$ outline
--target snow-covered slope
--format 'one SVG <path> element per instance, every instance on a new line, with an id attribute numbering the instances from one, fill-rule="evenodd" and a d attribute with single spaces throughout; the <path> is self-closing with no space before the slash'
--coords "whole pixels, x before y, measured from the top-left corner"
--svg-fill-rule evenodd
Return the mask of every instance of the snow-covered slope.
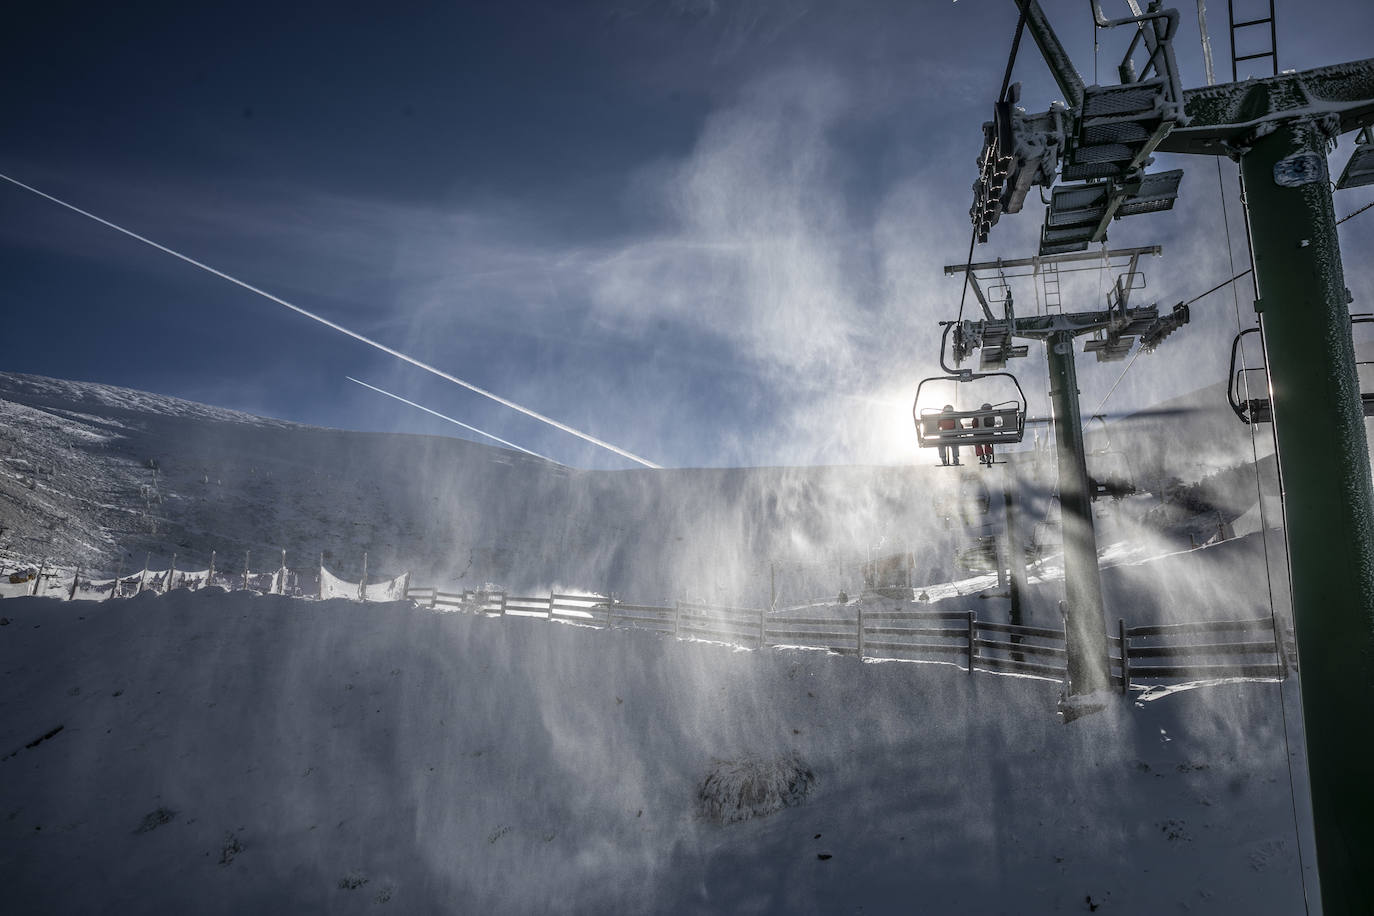
<path id="1" fill-rule="evenodd" d="M 1293 689 L 1261 681 L 1115 698 L 1105 711 L 1061 724 L 1055 682 L 792 650 L 745 651 L 635 632 L 430 612 L 410 605 L 306 601 L 209 589 L 96 603 L 19 598 L 0 602 L 0 872 L 7 906 L 23 912 L 628 912 L 1291 913 L 1303 906 L 1298 846 L 1304 799 L 1291 794 L 1288 741 L 1301 748 Z M 140 568 L 145 553 L 194 569 L 217 550 L 222 571 L 250 550 L 262 566 L 311 566 L 322 552 L 333 571 L 356 577 L 365 550 L 374 577 L 411 569 L 418 584 L 468 588 L 491 580 L 526 594 L 556 587 L 611 590 L 640 603 L 686 597 L 757 607 L 858 592 L 862 559 L 911 552 L 916 590 L 929 605 L 995 620 L 1009 611 L 992 575 L 971 578 L 955 566 L 956 551 L 997 533 L 1005 481 L 1027 544 L 1055 525 L 1048 456 L 1031 450 L 995 470 L 912 467 L 582 472 L 506 451 L 446 438 L 362 434 L 306 427 L 105 386 L 0 374 L 0 560 L 51 560 L 95 574 Z M 1195 487 L 1099 505 L 1108 615 L 1135 623 L 1265 616 L 1270 542 L 1258 532 L 1196 551 L 1177 550 L 1241 513 L 1247 488 L 1223 474 Z M 1024 623 L 1057 626 L 1062 588 L 1052 542 L 1022 599 Z"/>
<path id="2" fill-rule="evenodd" d="M 920 577 L 932 581 L 951 578 L 954 536 L 931 513 L 932 493 L 950 480 L 936 468 L 786 468 L 590 472 L 573 470 L 521 454 L 450 438 L 356 433 L 302 426 L 108 386 L 0 373 L 0 552 L 26 564 L 47 560 L 107 576 L 140 568 L 149 552 L 160 569 L 176 553 L 182 568 L 205 568 L 214 549 L 222 569 L 241 564 L 246 550 L 262 568 L 274 568 L 284 548 L 289 566 L 310 567 L 322 553 L 331 569 L 357 577 L 365 551 L 374 575 L 412 570 L 417 582 L 469 588 L 490 580 L 521 591 L 560 586 L 616 591 L 642 603 L 684 597 L 754 603 L 770 597 L 771 570 L 790 599 L 830 595 L 858 579 L 858 566 L 874 544 L 891 553 L 921 546 Z"/>
<path id="3" fill-rule="evenodd" d="M 430 612 L 408 606 L 307 601 L 204 590 L 90 605 L 41 599 L 4 600 L 0 641 L 0 875 L 7 912 L 93 913 L 242 912 L 567 913 L 1204 913 L 1293 914 L 1304 907 L 1278 685 L 1252 682 L 1123 701 L 1065 726 L 1054 713 L 1057 684 L 929 665 L 881 664 L 807 651 L 740 651 L 639 633 Z M 800 767 L 812 775 L 800 804 L 728 825 L 703 817 L 698 796 L 709 777 L 752 765 L 766 773 Z"/>

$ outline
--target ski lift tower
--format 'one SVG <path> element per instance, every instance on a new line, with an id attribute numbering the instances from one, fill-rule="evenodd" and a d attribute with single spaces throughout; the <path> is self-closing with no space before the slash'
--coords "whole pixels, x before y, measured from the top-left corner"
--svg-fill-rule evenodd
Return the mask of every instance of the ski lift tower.
<path id="1" fill-rule="evenodd" d="M 1374 495 L 1349 310 L 1326 157 L 1339 135 L 1374 122 L 1374 59 L 1186 91 L 1189 124 L 1166 136 L 1159 149 L 1179 153 L 1238 158 L 1249 215 L 1258 299 L 1254 302 L 1269 374 L 1270 400 L 1281 477 L 1295 627 L 1302 668 L 1302 699 L 1323 906 L 1326 913 L 1374 911 L 1374 887 L 1367 866 L 1374 858 L 1374 743 L 1367 725 L 1374 717 Z"/>
<path id="2" fill-rule="evenodd" d="M 1082 181 L 1053 188 L 1040 243 L 1043 254 L 1103 241 L 1113 218 L 1171 206 L 1181 172 L 1146 174 L 1153 151 L 1237 159 L 1246 198 L 1257 292 L 1256 309 L 1268 367 L 1272 416 L 1281 478 L 1294 620 L 1302 668 L 1302 700 L 1323 906 L 1326 912 L 1374 912 L 1374 884 L 1366 872 L 1374 852 L 1374 740 L 1366 724 L 1374 719 L 1374 491 L 1326 153 L 1340 135 L 1374 125 L 1374 58 L 1181 91 L 1171 45 L 1180 15 L 1153 0 L 1144 14 L 1129 0 L 1134 16 L 1110 20 L 1097 0 L 1089 0 L 1097 28 L 1127 28 L 1132 38 L 1115 86 L 1085 86 L 1036 0 L 1014 0 L 1066 100 L 1031 116 L 1014 108 L 1016 92 L 1003 93 L 985 130 L 973 215 L 976 236 L 984 239 L 1001 214 L 1018 212 L 1030 187 Z M 1364 132 L 1338 188 L 1374 183 L 1374 138 Z M 1149 57 L 1138 72 L 1133 56 L 1143 47 Z"/>
<path id="3" fill-rule="evenodd" d="M 1146 279 L 1137 266 L 1142 255 L 1159 256 L 1159 246 L 952 265 L 944 267 L 946 275 L 963 274 L 985 316 L 980 320 L 963 320 L 954 325 L 952 355 L 957 363 L 979 351 L 980 371 L 1003 369 L 1008 360 L 1028 355 L 1029 346 L 1016 340 L 1044 341 L 1049 369 L 1064 551 L 1065 602 L 1064 603 L 1069 702 L 1064 712 L 1071 716 L 1076 711 L 1075 700 L 1111 688 L 1107 635 L 1074 350 L 1076 337 L 1092 335 L 1083 348 L 1102 362 L 1123 360 L 1138 342 L 1149 352 L 1188 320 L 1187 306 L 1179 306 L 1162 316 L 1157 305 L 1131 306 L 1131 291 L 1142 288 Z M 1052 304 L 1061 273 L 1106 267 L 1121 271 L 1100 310 L 1069 312 Z M 1046 292 L 1035 315 L 1016 316 L 1008 276 L 1030 276 Z M 1003 295 L 999 302 L 988 300 L 991 288 L 1001 288 Z M 993 314 L 992 304 L 1001 305 L 1002 316 Z M 996 279 L 996 287 L 982 285 Z"/>

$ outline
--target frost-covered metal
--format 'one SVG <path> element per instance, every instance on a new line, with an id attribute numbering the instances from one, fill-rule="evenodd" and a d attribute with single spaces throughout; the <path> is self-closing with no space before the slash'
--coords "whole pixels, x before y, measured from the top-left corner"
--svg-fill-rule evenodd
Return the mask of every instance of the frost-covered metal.
<path id="1" fill-rule="evenodd" d="M 1374 132 L 1365 127 L 1359 134 L 1355 149 L 1336 185 L 1337 190 L 1359 187 L 1374 184 Z"/>
<path id="2" fill-rule="evenodd" d="M 1157 147 L 1163 152 L 1215 155 L 1238 155 L 1282 124 L 1303 120 L 1320 123 L 1331 138 L 1360 128 L 1374 120 L 1374 58 L 1270 77 L 1184 90 L 1184 109 L 1189 122 L 1173 130 Z"/>
<path id="3" fill-rule="evenodd" d="M 1009 358 L 1027 355 L 1027 346 L 1013 343 L 1019 339 L 1044 341 L 1049 365 L 1064 549 L 1065 595 L 1064 605 L 1069 698 L 1088 696 L 1106 689 L 1110 683 L 1103 600 L 1091 503 L 1094 493 L 1088 477 L 1074 351 L 1076 337 L 1091 336 L 1084 347 L 1101 361 L 1123 359 L 1138 341 L 1149 350 L 1188 320 L 1187 308 L 1180 306 L 1162 317 L 1156 305 L 1132 306 L 1131 294 L 1145 285 L 1138 259 L 1145 255 L 1159 256 L 1161 248 L 1156 246 L 1082 255 L 1071 254 L 946 266 L 945 275 L 964 274 L 984 304 L 981 282 L 987 282 L 989 272 L 1005 284 L 1008 271 L 1030 267 L 1018 276 L 1038 278 L 1042 272 L 1089 259 L 1121 271 L 1102 309 L 1070 312 L 1064 311 L 1017 316 L 1010 294 L 1003 301 L 1003 316 L 995 319 L 985 305 L 986 320 L 965 320 L 953 326 L 955 359 L 963 360 L 980 350 L 980 368 L 1004 365 Z M 929 418 L 918 416 L 918 425 Z M 937 413 L 928 419 L 939 422 Z"/>
<path id="4" fill-rule="evenodd" d="M 1360 391 L 1327 163 L 1328 150 L 1339 135 L 1374 122 L 1374 59 L 1185 91 L 1188 124 L 1172 131 L 1158 147 L 1167 152 L 1230 156 L 1240 161 L 1248 209 L 1258 294 L 1255 306 L 1264 342 L 1268 378 L 1267 397 L 1228 398 L 1243 420 L 1273 423 L 1284 495 L 1284 517 L 1298 649 L 1302 661 L 1304 718 L 1323 906 L 1328 913 L 1374 911 L 1374 890 L 1364 872 L 1374 850 L 1368 825 L 1374 818 L 1374 743 L 1357 724 L 1374 720 L 1374 495 L 1364 423 L 1366 399 Z"/>
<path id="5" fill-rule="evenodd" d="M 1017 106 L 1019 86 L 995 104 L 993 120 L 983 125 L 984 140 L 970 213 L 979 241 L 985 241 L 1002 214 L 1019 212 L 1031 187 L 1052 187 L 1057 179 L 1080 183 L 1057 188 L 1048 211 L 1040 246 L 1042 256 L 1085 250 L 1090 243 L 1105 241 L 1110 222 L 1121 217 L 1171 208 L 1183 173 L 1147 174 L 1152 153 L 1169 131 L 1188 122 L 1172 42 L 1178 26 L 1178 13 L 1153 2 L 1146 13 L 1120 19 L 1107 19 L 1093 0 L 1094 20 L 1103 28 L 1129 27 L 1133 33 L 1118 69 L 1119 85 L 1083 85 L 1036 0 L 1018 0 L 1028 27 L 1064 94 L 1067 104 L 1055 102 L 1043 114 L 1029 114 Z M 1136 56 L 1144 48 L 1143 62 L 1137 65 Z"/>

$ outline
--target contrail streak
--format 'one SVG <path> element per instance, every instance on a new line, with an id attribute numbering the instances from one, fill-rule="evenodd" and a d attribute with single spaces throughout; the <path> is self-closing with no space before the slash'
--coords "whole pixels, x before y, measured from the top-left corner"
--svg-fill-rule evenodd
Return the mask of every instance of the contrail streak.
<path id="1" fill-rule="evenodd" d="M 28 191 L 192 265 L 398 359 L 572 435 L 594 444 L 648 468 L 661 470 L 661 466 L 621 448 L 498 395 L 376 341 L 236 278 L 226 273 L 6 175 L 0 172 L 0 178 Z"/>
<path id="2" fill-rule="evenodd" d="M 423 411 L 444 420 L 521 452 L 557 464 L 554 460 L 538 453 L 534 452 L 501 438 L 402 397 L 357 379 L 346 376 L 349 381 Z"/>

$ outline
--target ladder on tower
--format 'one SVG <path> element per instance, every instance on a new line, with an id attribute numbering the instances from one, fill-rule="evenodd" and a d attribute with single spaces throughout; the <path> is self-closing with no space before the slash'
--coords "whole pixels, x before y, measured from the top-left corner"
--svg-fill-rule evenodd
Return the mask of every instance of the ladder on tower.
<path id="1" fill-rule="evenodd" d="M 1041 266 L 1039 273 L 1042 286 L 1043 299 L 1046 315 L 1053 311 L 1061 314 L 1063 309 L 1060 288 L 1060 280 L 1058 263 L 1053 261 Z"/>
<path id="2" fill-rule="evenodd" d="M 1244 61 L 1268 58 L 1271 63 L 1271 76 L 1278 75 L 1277 58 L 1277 38 L 1275 20 L 1274 0 L 1267 0 L 1268 15 L 1252 15 L 1252 18 L 1236 21 L 1235 0 L 1228 0 L 1228 13 L 1232 62 L 1232 81 L 1239 81 L 1238 64 Z M 1237 33 L 1244 32 L 1248 37 L 1268 25 L 1268 48 L 1245 53 L 1237 53 Z"/>

